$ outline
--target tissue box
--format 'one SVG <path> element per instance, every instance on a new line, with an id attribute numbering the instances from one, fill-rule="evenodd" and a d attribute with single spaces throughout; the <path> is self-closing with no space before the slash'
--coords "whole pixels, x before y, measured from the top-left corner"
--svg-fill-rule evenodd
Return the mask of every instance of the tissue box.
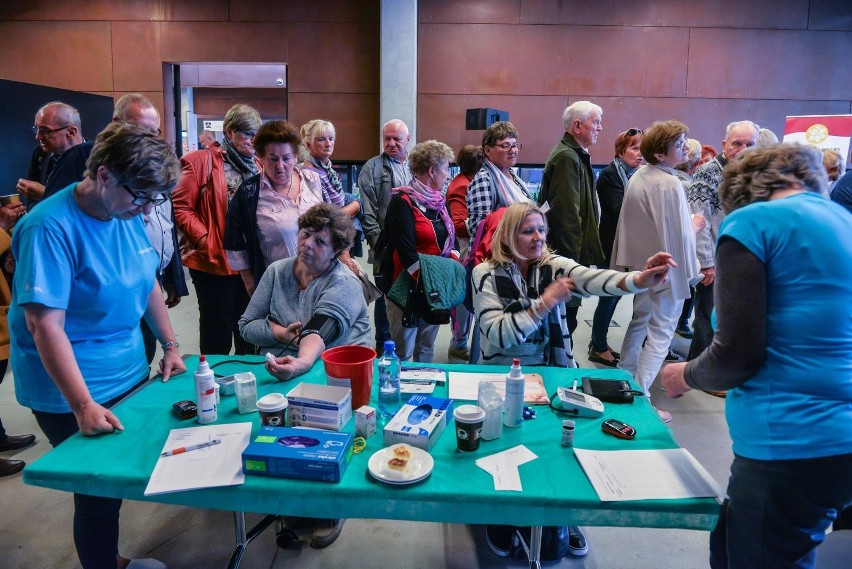
<path id="1" fill-rule="evenodd" d="M 340 481 L 352 457 L 354 436 L 350 433 L 344 433 L 301 428 L 279 427 L 262 427 L 242 453 L 243 470 L 245 474 L 335 482 Z"/>
<path id="2" fill-rule="evenodd" d="M 443 431 L 452 415 L 453 400 L 432 397 L 425 395 L 414 395 L 398 411 L 384 429 L 383 436 L 385 445 L 404 443 L 429 451 L 434 445 L 440 435 Z"/>
<path id="3" fill-rule="evenodd" d="M 286 394 L 289 403 L 287 413 L 289 426 L 303 426 L 340 431 L 352 417 L 351 400 L 352 396 L 350 388 L 304 383 L 300 383 Z"/>

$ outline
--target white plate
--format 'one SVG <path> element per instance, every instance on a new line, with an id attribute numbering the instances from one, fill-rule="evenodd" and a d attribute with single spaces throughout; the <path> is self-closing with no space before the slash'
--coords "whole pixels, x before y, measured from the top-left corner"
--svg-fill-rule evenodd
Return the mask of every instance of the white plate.
<path id="1" fill-rule="evenodd" d="M 371 475 L 378 480 L 393 485 L 406 485 L 421 481 L 430 474 L 434 466 L 434 460 L 430 454 L 424 450 L 407 445 L 396 444 L 378 451 L 371 456 L 368 462 L 368 470 Z M 396 471 L 387 467 L 387 462 L 394 457 L 393 449 L 399 446 L 406 446 L 412 454 L 404 471 Z"/>

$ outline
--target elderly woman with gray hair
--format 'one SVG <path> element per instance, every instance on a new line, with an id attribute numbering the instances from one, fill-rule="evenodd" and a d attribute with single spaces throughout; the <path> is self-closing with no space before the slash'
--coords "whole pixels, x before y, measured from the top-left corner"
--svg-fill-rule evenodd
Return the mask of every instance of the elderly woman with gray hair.
<path id="1" fill-rule="evenodd" d="M 725 503 L 710 542 L 710 565 L 714 568 L 743 567 L 813 567 L 816 551 L 832 521 L 852 502 L 852 439 L 844 427 L 852 422 L 852 308 L 848 291 L 852 276 L 852 218 L 843 208 L 820 196 L 827 182 L 819 151 L 806 145 L 780 144 L 751 150 L 726 166 L 719 192 L 727 216 L 720 227 L 716 256 L 717 278 L 715 289 L 717 323 L 712 345 L 691 362 L 666 366 L 662 381 L 669 397 L 680 397 L 691 389 L 728 390 L 726 416 L 733 444 L 734 459 Z"/>
<path id="2" fill-rule="evenodd" d="M 385 226 L 379 241 L 381 249 L 384 253 L 382 270 L 385 283 L 394 283 L 404 270 L 416 281 L 419 276 L 419 253 L 458 259 L 458 253 L 455 249 L 455 231 L 442 190 L 449 178 L 449 163 L 455 158 L 452 148 L 434 139 L 415 145 L 408 158 L 412 176 L 411 185 L 394 188 L 385 219 Z M 440 326 L 423 322 L 410 328 L 404 326 L 403 317 L 405 307 L 400 307 L 391 301 L 386 304 L 391 337 L 396 342 L 396 352 L 400 359 L 431 363 L 433 356 L 435 339 Z"/>
<path id="3" fill-rule="evenodd" d="M 183 175 L 173 194 L 173 206 L 176 223 L 183 236 L 181 246 L 182 262 L 189 270 L 196 292 L 199 307 L 200 351 L 206 354 L 229 354 L 233 345 L 236 354 L 247 354 L 251 348 L 240 336 L 237 322 L 248 304 L 249 296 L 240 274 L 230 267 L 224 245 L 224 238 L 229 201 L 243 182 L 260 173 L 259 165 L 255 158 L 254 137 L 261 125 L 261 118 L 257 111 L 248 105 L 236 104 L 226 113 L 223 125 L 225 136 L 221 147 L 215 146 L 185 154 L 181 159 Z"/>

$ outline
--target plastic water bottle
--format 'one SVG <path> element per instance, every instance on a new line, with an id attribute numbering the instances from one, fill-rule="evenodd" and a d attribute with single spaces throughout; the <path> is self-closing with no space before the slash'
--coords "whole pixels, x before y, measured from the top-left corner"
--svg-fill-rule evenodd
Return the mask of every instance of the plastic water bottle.
<path id="1" fill-rule="evenodd" d="M 493 383 L 489 381 L 480 381 L 478 388 L 478 406 L 482 408 L 485 412 L 485 416 L 481 433 L 481 438 L 487 441 L 497 439 L 502 435 L 503 419 L 503 402 Z"/>
<path id="2" fill-rule="evenodd" d="M 384 342 L 384 352 L 378 362 L 379 384 L 379 396 L 378 403 L 380 416 L 384 419 L 389 419 L 393 417 L 399 409 L 401 405 L 400 386 L 400 363 L 399 359 L 395 353 L 395 343 L 391 339 Z"/>
<path id="3" fill-rule="evenodd" d="M 207 424 L 215 422 L 218 417 L 216 401 L 214 373 L 210 368 L 205 356 L 201 354 L 197 370 L 194 376 L 196 392 L 197 412 L 197 422 L 203 424 Z"/>
<path id="4" fill-rule="evenodd" d="M 507 374 L 505 384 L 505 409 L 504 424 L 508 427 L 519 427 L 523 422 L 523 413 L 525 382 L 525 378 L 522 372 L 519 359 L 515 358 L 509 374 Z"/>

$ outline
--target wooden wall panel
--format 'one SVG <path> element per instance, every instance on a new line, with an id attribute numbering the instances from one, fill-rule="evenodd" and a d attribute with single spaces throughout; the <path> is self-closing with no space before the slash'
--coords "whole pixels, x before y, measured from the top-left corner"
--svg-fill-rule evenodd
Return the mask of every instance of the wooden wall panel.
<path id="1" fill-rule="evenodd" d="M 161 24 L 156 22 L 135 22 L 113 22 L 111 28 L 114 86 L 114 90 L 130 92 L 162 90 L 162 62 L 159 56 L 162 41 Z M 145 46 L 146 57 L 140 56 L 140 46 Z"/>
<path id="2" fill-rule="evenodd" d="M 299 22 L 364 22 L 379 23 L 379 0 L 326 0 L 322 2 L 306 2 L 302 0 L 238 0 L 231 2 L 230 13 L 231 21 Z M 327 35 L 328 41 L 335 38 L 331 35 Z"/>
<path id="3" fill-rule="evenodd" d="M 0 65 L 0 77 L 7 79 L 78 91 L 109 91 L 113 90 L 110 36 L 110 24 L 106 22 L 58 22 L 0 22 L 0 36 L 3 46 L 2 61 Z"/>
<path id="4" fill-rule="evenodd" d="M 738 120 L 750 119 L 782 136 L 785 115 L 830 114 L 845 114 L 850 112 L 849 101 L 818 101 L 670 98 L 618 97 L 597 97 L 590 99 L 603 108 L 603 128 L 598 144 L 590 149 L 593 163 L 606 164 L 612 159 L 614 141 L 619 133 L 632 127 L 645 129 L 657 120 L 678 119 L 690 127 L 690 136 L 719 147 L 728 123 Z M 566 97 L 527 96 L 470 96 L 421 94 L 418 98 L 418 131 L 420 141 L 434 138 L 446 143 L 457 150 L 464 144 L 480 144 L 482 131 L 465 131 L 465 109 L 490 106 L 509 111 L 511 121 L 518 128 L 524 147 L 519 161 L 523 163 L 544 163 L 551 149 L 562 134 L 561 115 L 566 103 Z M 571 103 L 583 98 L 575 96 L 570 98 Z"/>
<path id="5" fill-rule="evenodd" d="M 379 82 L 379 25 L 374 23 L 354 24 L 331 23 L 327 24 L 306 23 L 288 26 L 289 64 L 289 92 L 340 93 L 377 93 Z"/>
<path id="6" fill-rule="evenodd" d="M 317 94 L 291 93 L 289 97 L 291 122 L 299 126 L 315 118 L 327 119 L 335 125 L 336 137 L 334 160 L 366 160 L 378 153 L 380 149 L 377 141 L 379 137 L 379 94 Z"/>
<path id="7" fill-rule="evenodd" d="M 419 93 L 559 95 L 582 93 L 589 95 L 655 96 L 683 96 L 686 92 L 686 68 L 684 63 L 689 57 L 689 30 L 673 28 L 634 28 L 611 26 L 525 26 L 445 24 L 420 26 L 418 84 Z"/>
<path id="8" fill-rule="evenodd" d="M 823 100 L 837 97 L 852 98 L 852 77 L 846 68 L 834 66 L 848 60 L 852 49 L 852 34 L 841 32 L 820 32 L 710 29 L 695 29 L 691 31 L 690 44 L 688 94 L 692 97 L 723 97 L 769 99 Z"/>
<path id="9" fill-rule="evenodd" d="M 717 0 L 710 2 L 685 2 L 681 0 L 660 0 L 637 2 L 627 2 L 623 0 L 569 0 L 553 1 L 523 0 L 521 6 L 521 24 L 581 25 L 599 25 L 685 27 L 800 29 L 804 29 L 808 18 L 809 0 L 754 0 L 750 2 L 739 0 Z"/>
<path id="10" fill-rule="evenodd" d="M 276 23 L 186 22 L 166 22 L 160 24 L 161 30 L 160 59 L 167 62 L 288 62 L 289 28 Z"/>
<path id="11" fill-rule="evenodd" d="M 61 0 L 24 0 L 3 2 L 0 6 L 0 20 L 49 20 L 70 21 L 77 20 L 98 21 L 121 20 L 154 21 L 201 21 L 228 20 L 228 0 Z"/>
<path id="12" fill-rule="evenodd" d="M 521 6 L 524 0 L 426 0 L 418 3 L 418 19 L 420 24 L 435 23 L 502 24 L 518 24 L 521 20 Z"/>

